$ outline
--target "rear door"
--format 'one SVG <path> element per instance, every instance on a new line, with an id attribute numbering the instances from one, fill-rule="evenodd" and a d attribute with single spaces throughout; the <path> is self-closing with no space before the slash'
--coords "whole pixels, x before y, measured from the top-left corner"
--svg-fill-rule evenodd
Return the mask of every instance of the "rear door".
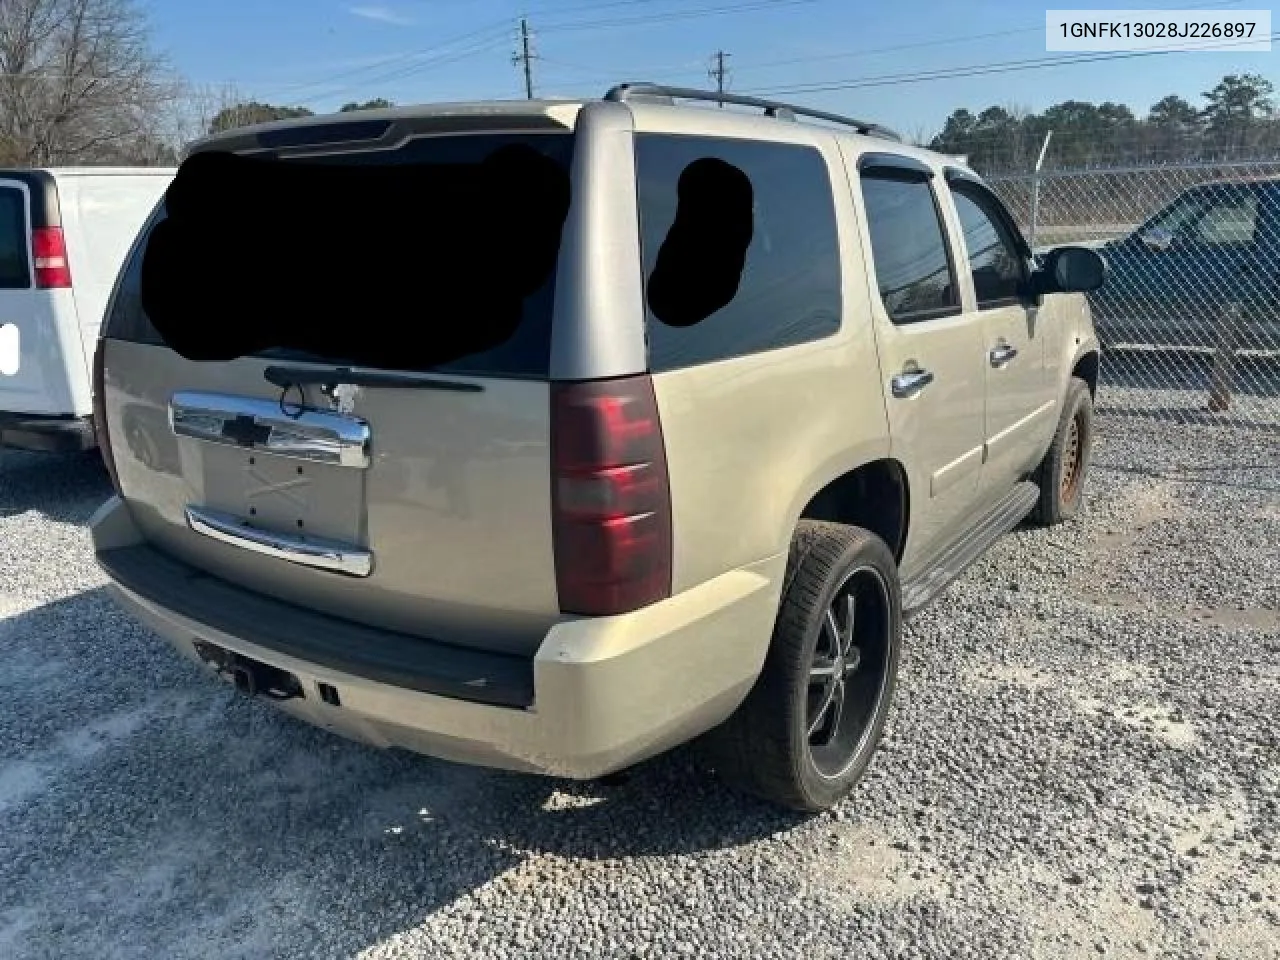
<path id="1" fill-rule="evenodd" d="M 555 265 L 523 303 L 515 332 L 498 347 L 433 367 L 415 366 L 410 356 L 431 322 L 479 322 L 476 291 L 391 273 L 377 252 L 397 239 L 374 230 L 365 235 L 336 224 L 326 239 L 355 255 L 324 291 L 359 305 L 358 285 L 393 284 L 409 292 L 397 317 L 380 316 L 372 307 L 350 314 L 343 355 L 308 355 L 284 346 L 226 362 L 193 362 L 164 345 L 141 305 L 141 264 L 149 223 L 114 296 L 106 333 L 107 419 L 124 498 L 147 538 L 174 556 L 247 588 L 345 618 L 441 640 L 511 652 L 532 652 L 558 614 L 550 515 L 549 382 Z M 528 145 L 568 174 L 574 143 L 569 127 L 540 116 L 539 129 L 423 136 L 315 159 L 330 164 L 413 165 L 427 176 L 433 166 L 474 167 L 512 143 Z M 367 343 L 373 326 L 402 338 L 403 365 L 365 363 L 369 349 L 394 355 L 396 343 Z M 403 224 L 404 231 L 438 231 L 446 240 L 457 229 L 442 202 L 440 215 Z M 364 382 L 327 389 L 324 379 L 341 366 L 365 375 Z M 495 271 L 528 269 L 495 252 L 485 268 Z M 261 224 L 272 241 L 287 238 L 279 223 Z M 315 196 L 318 209 L 327 210 L 325 195 Z"/>
<path id="2" fill-rule="evenodd" d="M 984 338 L 982 317 L 963 311 L 960 289 L 945 229 L 934 170 L 914 159 L 887 154 L 863 154 L 858 163 L 862 202 L 870 242 L 863 245 L 872 254 L 867 273 L 878 281 L 880 296 L 873 309 L 882 380 L 887 403 L 894 456 L 906 467 L 911 490 L 911 523 L 904 568 L 907 572 L 942 548 L 955 535 L 980 496 L 984 422 Z"/>
<path id="3" fill-rule="evenodd" d="M 75 305 L 70 288 L 41 289 L 37 287 L 32 228 L 57 226 L 57 195 L 51 176 L 42 172 L 31 171 L 7 176 L 0 173 L 0 327 L 6 327 L 3 337 L 9 356 L 0 371 L 0 413 L 58 415 L 87 414 L 90 410 L 89 386 L 83 348 L 75 328 Z M 82 375 L 72 378 L 70 370 Z"/>

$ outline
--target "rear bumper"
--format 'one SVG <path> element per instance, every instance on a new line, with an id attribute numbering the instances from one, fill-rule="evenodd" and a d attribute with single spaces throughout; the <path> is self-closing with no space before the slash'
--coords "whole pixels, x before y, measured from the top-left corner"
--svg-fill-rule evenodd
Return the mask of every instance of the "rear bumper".
<path id="1" fill-rule="evenodd" d="M 468 650 L 355 625 L 245 591 L 176 562 L 143 543 L 123 502 L 113 497 L 90 522 L 98 558 L 121 605 L 197 662 L 196 642 L 209 643 L 295 675 L 304 697 L 278 702 L 282 709 L 343 736 L 382 747 L 397 747 L 461 762 L 583 779 L 617 770 L 697 736 L 728 717 L 749 691 L 762 664 L 775 617 L 784 556 L 733 571 L 668 600 L 625 616 L 567 621 L 551 628 L 534 657 L 524 658 Z M 335 688 L 341 705 L 333 706 L 319 696 L 320 683 Z"/>
<path id="2" fill-rule="evenodd" d="M 0 412 L 0 447 L 8 447 L 45 452 L 75 452 L 93 449 L 97 444 L 92 418 L 72 415 L 61 416 Z"/>

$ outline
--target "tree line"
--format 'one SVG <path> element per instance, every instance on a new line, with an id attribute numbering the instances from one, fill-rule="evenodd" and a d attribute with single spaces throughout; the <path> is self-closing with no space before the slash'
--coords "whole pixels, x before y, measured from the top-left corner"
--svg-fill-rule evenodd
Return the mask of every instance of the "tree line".
<path id="1" fill-rule="evenodd" d="M 1047 132 L 1053 131 L 1044 167 L 1064 168 L 1225 161 L 1276 157 L 1280 149 L 1280 117 L 1276 113 L 1271 82 L 1256 74 L 1228 75 L 1203 95 L 1200 107 L 1175 94 L 1163 97 L 1141 118 L 1123 103 L 1067 100 L 1038 113 L 1013 107 L 991 106 L 976 113 L 962 107 L 949 115 L 941 131 L 926 143 L 930 148 L 949 154 L 966 156 L 973 167 L 986 175 L 1033 170 Z"/>
<path id="2" fill-rule="evenodd" d="M 213 88 L 185 83 L 164 57 L 155 52 L 146 18 L 136 0 L 0 0 L 0 166 L 39 166 L 81 164 L 170 165 L 176 163 L 181 145 L 201 136 L 249 124 L 313 114 L 304 106 L 277 106 L 242 96 L 232 87 Z M 349 111 L 393 106 L 386 99 L 346 103 L 340 110 Z"/>

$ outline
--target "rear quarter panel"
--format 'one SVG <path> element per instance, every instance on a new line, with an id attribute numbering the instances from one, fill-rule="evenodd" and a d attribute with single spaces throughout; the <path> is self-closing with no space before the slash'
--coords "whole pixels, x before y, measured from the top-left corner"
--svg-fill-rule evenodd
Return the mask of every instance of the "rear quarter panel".
<path id="1" fill-rule="evenodd" d="M 636 110 L 636 132 L 668 132 L 765 139 L 817 146 L 824 157 L 833 187 L 843 271 L 841 329 L 831 337 L 785 348 L 655 374 L 653 378 L 663 426 L 671 482 L 674 538 L 673 591 L 680 592 L 734 569 L 771 558 L 779 589 L 787 552 L 798 517 L 813 495 L 831 480 L 861 464 L 888 455 L 888 432 L 859 237 L 835 138 L 811 128 L 731 115 L 722 119 L 712 111 L 688 111 Z"/>

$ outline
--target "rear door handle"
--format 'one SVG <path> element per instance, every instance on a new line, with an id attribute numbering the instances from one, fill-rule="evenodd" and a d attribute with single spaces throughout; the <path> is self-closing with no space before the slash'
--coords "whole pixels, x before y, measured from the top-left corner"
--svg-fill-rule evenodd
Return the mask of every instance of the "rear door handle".
<path id="1" fill-rule="evenodd" d="M 918 394 L 934 380 L 934 376 L 932 372 L 925 370 L 917 370 L 900 373 L 891 378 L 891 391 L 895 398 L 904 399 L 912 397 Z"/>
<path id="2" fill-rule="evenodd" d="M 990 351 L 989 356 L 992 367 L 1001 368 L 1005 366 L 1009 363 L 1017 356 L 1018 352 L 1016 348 L 1007 344 L 1000 344 Z"/>

